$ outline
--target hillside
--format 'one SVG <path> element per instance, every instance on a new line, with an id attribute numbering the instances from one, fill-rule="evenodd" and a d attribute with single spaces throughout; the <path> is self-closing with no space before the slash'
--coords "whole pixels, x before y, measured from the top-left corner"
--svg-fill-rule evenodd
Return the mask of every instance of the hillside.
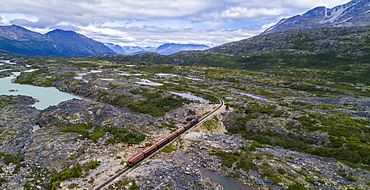
<path id="1" fill-rule="evenodd" d="M 370 0 L 353 0 L 343 5 L 339 5 L 333 8 L 319 7 L 314 8 L 301 15 L 297 15 L 289 18 L 285 18 L 281 20 L 275 25 L 266 30 L 261 34 L 267 34 L 274 33 L 287 30 L 302 29 L 322 28 L 339 27 L 362 26 L 370 26 L 370 13 L 369 15 L 370 7 Z"/>
<path id="2" fill-rule="evenodd" d="M 19 26 L 14 25 L 10 26 L 0 26 L 0 49 L 6 51 L 25 55 L 40 56 L 83 56 L 99 54 L 115 54 L 115 52 L 110 49 L 99 42 L 93 40 L 75 32 L 71 31 L 55 30 L 50 32 L 46 34 L 42 34 L 31 31 Z"/>
<path id="3" fill-rule="evenodd" d="M 325 70 L 329 69 L 336 72 L 323 75 L 329 81 L 369 84 L 370 68 L 369 70 L 370 50 L 369 27 L 343 27 L 341 28 L 307 29 L 286 31 L 270 34 L 262 35 L 239 41 L 230 43 L 213 48 L 208 51 L 186 51 L 167 56 L 151 53 L 135 55 L 95 56 L 91 59 L 103 59 L 115 63 L 125 63 L 143 65 L 170 64 L 185 66 L 209 66 L 267 72 L 279 74 L 286 74 L 287 70 L 298 71 L 294 75 L 299 74 L 303 68 Z"/>
<path id="4" fill-rule="evenodd" d="M 214 109 L 216 105 L 199 102 L 192 102 L 177 95 L 192 95 L 214 101 L 214 96 L 223 98 L 229 107 L 190 131 L 175 142 L 115 182 L 109 189 L 124 189 L 132 184 L 148 189 L 154 189 L 162 184 L 177 190 L 195 186 L 201 189 L 217 188 L 208 182 L 201 170 L 205 169 L 229 176 L 257 188 L 284 189 L 368 189 L 370 177 L 370 135 L 369 106 L 370 86 L 358 83 L 354 85 L 352 79 L 344 77 L 356 77 L 370 70 L 368 62 L 353 64 L 350 59 L 345 62 L 328 60 L 324 63 L 338 66 L 304 65 L 309 58 L 298 53 L 257 52 L 235 55 L 194 51 L 165 56 L 154 53 L 149 53 L 132 56 L 116 55 L 98 55 L 87 57 L 33 57 L 13 58 L 11 61 L 19 64 L 8 64 L 4 62 L 0 69 L 27 70 L 29 65 L 39 70 L 32 72 L 23 72 L 14 82 L 42 86 L 53 86 L 60 90 L 80 96 L 87 100 L 69 100 L 43 110 L 37 110 L 29 106 L 38 100 L 24 96 L 0 96 L 0 124 L 6 130 L 0 131 L 1 139 L 0 156 L 9 161 L 1 163 L 5 174 L 0 177 L 3 182 L 1 187 L 11 189 L 33 189 L 39 186 L 46 189 L 69 189 L 78 188 L 91 189 L 108 178 L 107 171 L 112 174 L 121 171 L 128 160 L 142 150 L 166 136 L 188 122 Z M 188 164 L 175 155 L 180 153 L 194 161 Z M 170 180 L 161 181 L 160 176 L 171 176 Z M 364 75 L 364 82 L 369 82 L 369 73 Z M 228 69 L 233 66 L 237 66 L 244 69 Z M 35 125 L 41 128 L 32 130 Z M 1 59 L 8 60 L 4 54 Z"/>
<path id="5" fill-rule="evenodd" d="M 332 28 L 310 29 L 291 30 L 279 32 L 271 34 L 260 35 L 255 37 L 222 45 L 209 50 L 212 52 L 219 53 L 224 53 L 236 55 L 254 52 L 271 52 L 275 51 L 292 52 L 309 52 L 332 51 L 340 54 L 355 55 L 361 56 L 369 54 L 369 49 L 370 41 L 369 37 L 370 33 L 369 31 L 370 27 L 366 26 L 364 27 L 348 27 Z"/>

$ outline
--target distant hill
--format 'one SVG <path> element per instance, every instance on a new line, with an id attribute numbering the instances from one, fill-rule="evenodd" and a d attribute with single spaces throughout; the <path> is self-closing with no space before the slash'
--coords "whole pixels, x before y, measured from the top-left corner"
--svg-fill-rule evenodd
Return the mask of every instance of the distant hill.
<path id="1" fill-rule="evenodd" d="M 345 27 L 329 28 L 305 29 L 291 30 L 261 35 L 239 41 L 228 43 L 208 50 L 215 53 L 225 53 L 234 55 L 238 55 L 253 52 L 275 52 L 279 51 L 286 52 L 299 52 L 304 53 L 313 52 L 332 51 L 339 54 L 343 54 L 361 56 L 370 53 L 369 49 L 370 41 L 370 26 L 365 26 L 361 27 Z"/>
<path id="2" fill-rule="evenodd" d="M 128 55 L 134 55 L 147 52 L 154 52 L 156 48 L 157 47 L 150 47 L 152 46 L 147 47 L 133 46 L 122 46 L 111 43 L 105 43 L 105 45 L 114 51 L 119 54 Z"/>
<path id="3" fill-rule="evenodd" d="M 333 27 L 343 27 L 362 26 L 366 26 L 370 25 L 370 0 L 353 0 L 348 3 L 331 8 L 321 7 L 317 7 L 301 15 L 298 15 L 290 18 L 286 18 L 281 20 L 275 25 L 266 30 L 261 34 L 267 34 L 274 33 L 287 30 L 300 29 L 324 28 Z"/>
<path id="4" fill-rule="evenodd" d="M 93 40 L 82 35 L 72 31 L 56 30 L 43 34 L 31 31 L 19 26 L 12 25 L 10 26 L 0 26 L 0 50 L 26 55 L 37 56 L 83 56 L 99 54 L 115 54 L 115 52 L 101 43 Z"/>
<path id="5" fill-rule="evenodd" d="M 110 43 L 106 44 L 105 45 L 113 50 L 117 53 L 127 55 L 134 55 L 148 52 L 152 52 L 157 53 L 163 55 L 170 55 L 181 51 L 200 50 L 205 50 L 210 48 L 209 46 L 196 44 L 184 44 L 168 43 L 161 45 L 157 47 L 153 47 L 149 46 L 150 47 L 130 46 L 121 46 Z"/>

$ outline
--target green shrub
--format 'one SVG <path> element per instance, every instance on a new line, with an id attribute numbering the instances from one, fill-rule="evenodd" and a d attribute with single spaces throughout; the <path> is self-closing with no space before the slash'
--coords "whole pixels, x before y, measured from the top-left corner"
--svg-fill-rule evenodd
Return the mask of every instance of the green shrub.
<path id="1" fill-rule="evenodd" d="M 241 169 L 245 171 L 253 170 L 257 170 L 258 169 L 257 165 L 253 163 L 251 158 L 250 157 L 246 155 L 242 155 L 239 160 L 236 164 L 236 168 Z"/>
<path id="2" fill-rule="evenodd" d="M 236 152 L 229 153 L 221 151 L 219 151 L 214 154 L 221 158 L 222 162 L 222 165 L 229 168 L 232 167 L 233 164 L 238 161 L 240 157 L 240 153 Z"/>
<path id="3" fill-rule="evenodd" d="M 161 91 L 150 90 L 142 88 L 138 88 L 130 91 L 134 94 L 139 94 L 145 98 L 145 100 L 139 100 L 134 102 L 132 98 L 124 95 L 117 96 L 113 98 L 108 100 L 104 99 L 103 101 L 109 103 L 113 105 L 124 107 L 128 107 L 132 112 L 147 114 L 156 117 L 164 116 L 166 112 L 167 112 L 180 107 L 184 104 L 190 103 L 191 101 L 175 95 L 168 95 Z"/>
<path id="4" fill-rule="evenodd" d="M 316 181 L 314 179 L 310 177 L 306 177 L 305 180 L 306 181 L 310 183 L 314 183 Z"/>
<path id="5" fill-rule="evenodd" d="M 139 190 L 140 188 L 141 187 L 137 185 L 135 180 L 132 180 L 132 184 L 129 189 L 130 190 Z"/>
<path id="6" fill-rule="evenodd" d="M 73 178 L 77 178 L 81 176 L 82 172 L 82 166 L 78 163 L 71 169 L 73 170 L 68 170 L 57 174 L 51 177 L 51 182 L 59 182 L 67 180 Z"/>
<path id="7" fill-rule="evenodd" d="M 22 163 L 24 160 L 23 156 L 21 155 L 15 155 L 9 154 L 2 152 L 0 152 L 0 158 L 1 156 L 3 158 L 3 162 L 7 165 L 9 165 L 11 163 L 15 165 L 15 167 L 13 173 L 18 173 L 20 169 L 23 165 Z"/>
<path id="8" fill-rule="evenodd" d="M 88 164 L 87 162 L 87 168 L 92 169 L 96 169 L 99 165 L 100 167 L 100 164 L 101 162 L 95 159 L 91 160 Z"/>
<path id="9" fill-rule="evenodd" d="M 281 167 L 279 168 L 277 168 L 277 170 L 279 173 L 279 174 L 283 175 L 287 173 L 285 169 Z"/>
<path id="10" fill-rule="evenodd" d="M 108 139 L 106 142 L 108 144 L 120 143 L 134 144 L 138 144 L 142 142 L 146 137 L 147 136 L 141 133 L 128 131 L 129 130 L 119 128 L 111 127 L 107 127 L 109 128 L 105 128 L 104 131 L 108 132 L 113 135 L 113 138 Z"/>
<path id="11" fill-rule="evenodd" d="M 4 178 L 0 178 L 0 186 L 1 186 L 9 181 L 10 180 L 8 180 Z"/>
<path id="12" fill-rule="evenodd" d="M 293 183 L 295 184 L 291 184 L 288 186 L 288 190 L 307 190 L 307 188 L 301 183 Z"/>

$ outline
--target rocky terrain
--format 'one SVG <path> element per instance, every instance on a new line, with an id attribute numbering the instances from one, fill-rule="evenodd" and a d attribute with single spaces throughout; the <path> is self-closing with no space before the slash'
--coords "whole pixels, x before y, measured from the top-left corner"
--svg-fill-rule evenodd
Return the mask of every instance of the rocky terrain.
<path id="1" fill-rule="evenodd" d="M 228 175 L 235 176 L 242 181 L 271 189 L 283 189 L 289 185 L 301 183 L 308 188 L 317 189 L 345 189 L 352 187 L 362 189 L 367 189 L 370 177 L 370 173 L 352 168 L 336 160 L 327 158 L 322 158 L 294 151 L 266 146 L 260 146 L 254 141 L 245 141 L 244 139 L 228 135 L 193 132 L 186 135 L 183 139 L 183 146 L 186 147 L 185 154 L 192 158 L 193 163 L 201 167 L 228 174 Z M 232 158 L 240 161 L 226 167 L 222 159 L 231 159 L 223 157 L 220 159 L 218 155 L 222 155 L 223 153 L 230 154 L 226 157 L 232 157 L 235 155 L 245 154 L 246 161 L 239 158 Z M 241 163 L 242 161 L 247 163 Z"/>
<path id="2" fill-rule="evenodd" d="M 278 33 L 223 46 L 207 52 L 184 52 L 169 56 L 146 54 L 131 56 L 51 57 L 25 57 L 0 54 L 1 65 L 2 77 L 9 76 L 14 71 L 36 70 L 21 73 L 14 82 L 45 87 L 52 87 L 81 97 L 86 100 L 72 99 L 42 110 L 31 107 L 37 100 L 26 96 L 0 96 L 0 110 L 1 143 L 0 150 L 0 182 L 3 189 L 91 189 L 122 169 L 130 158 L 183 125 L 203 115 L 217 107 L 217 97 L 223 98 L 227 105 L 222 110 L 149 159 L 138 165 L 111 185 L 109 189 L 221 189 L 222 185 L 204 171 L 220 176 L 234 178 L 242 187 L 265 189 L 368 189 L 370 165 L 369 74 L 366 27 L 360 28 L 318 30 Z M 277 45 L 263 52 L 264 42 Z M 275 40 L 285 36 L 293 38 L 274 44 Z M 314 36 L 321 36 L 319 40 Z"/>

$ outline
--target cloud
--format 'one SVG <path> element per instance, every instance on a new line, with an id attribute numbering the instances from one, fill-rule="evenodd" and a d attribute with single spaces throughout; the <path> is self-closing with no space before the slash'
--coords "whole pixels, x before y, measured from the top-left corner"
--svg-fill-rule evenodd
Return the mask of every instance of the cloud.
<path id="1" fill-rule="evenodd" d="M 282 18 L 301 14 L 317 6 L 324 6 L 331 7 L 345 3 L 350 0 L 279 0 L 275 1 L 267 0 L 144 0 L 44 0 L 2 0 L 0 8 L 0 25 L 13 24 L 20 25 L 32 30 L 43 33 L 56 28 L 76 31 L 96 40 L 121 44 L 158 45 L 165 42 L 188 43 L 201 43 L 212 46 L 253 36 L 257 34 L 272 23 L 276 23 Z M 252 27 L 248 27 L 249 23 Z"/>
<path id="2" fill-rule="evenodd" d="M 202 14 L 202 18 L 198 18 L 198 20 L 211 20 L 221 22 L 231 22 L 237 20 L 251 21 L 262 20 L 272 18 L 280 15 L 284 13 L 285 13 L 284 9 L 274 8 L 257 8 L 235 7 L 230 7 L 230 8 L 221 12 L 217 12 L 207 13 L 203 15 Z"/>
<path id="3" fill-rule="evenodd" d="M 332 6 L 346 2 L 346 0 L 339 1 L 335 0 L 322 1 L 316 0 L 309 1 L 303 0 L 281 0 L 277 1 L 263 0 L 251 0 L 247 1 L 243 0 L 186 0 L 141 0 L 139 1 L 133 0 L 66 0 L 62 1 L 58 0 L 30 0 L 26 1 L 16 0 L 2 0 L 2 6 L 0 6 L 0 12 L 7 13 L 19 13 L 33 15 L 37 15 L 40 17 L 46 17 L 57 22 L 65 21 L 86 26 L 92 23 L 118 19 L 123 20 L 131 19 L 144 20 L 149 20 L 163 18 L 185 18 L 197 18 L 197 21 L 212 21 L 227 20 L 229 21 L 241 19 L 254 19 L 269 18 L 279 15 L 289 15 L 297 11 L 302 11 L 302 9 L 309 9 L 319 5 Z"/>
<path id="4" fill-rule="evenodd" d="M 47 28 L 51 26 L 58 25 L 56 24 L 60 23 L 60 22 L 50 18 L 45 17 L 41 17 L 38 21 L 34 22 L 26 19 L 15 19 L 10 21 L 11 24 L 21 25 L 22 26 L 26 26 L 34 28 Z"/>
<path id="5" fill-rule="evenodd" d="M 149 46 L 158 46 L 164 43 L 203 44 L 211 46 L 220 45 L 229 42 L 243 39 L 251 37 L 263 31 L 262 28 L 246 29 L 237 29 L 233 30 L 223 29 L 201 29 L 185 28 L 181 29 L 167 28 L 163 28 L 151 26 L 132 27 L 100 28 L 93 26 L 89 26 L 87 27 L 83 27 L 79 32 L 87 36 L 94 36 L 94 39 L 103 42 L 108 42 L 118 44 L 124 46 L 130 45 Z"/>
<path id="6" fill-rule="evenodd" d="M 122 0 L 118 1 L 114 0 L 67 0 L 63 1 L 57 0 L 31 0 L 27 1 L 13 0 L 2 0 L 2 5 L 0 8 L 0 12 L 18 12 L 26 14 L 42 15 L 61 21 L 77 22 L 86 25 L 91 22 L 111 20 L 114 19 L 128 19 L 133 18 L 141 20 L 161 18 L 177 18 L 195 14 L 206 9 L 212 8 L 212 0 L 201 0 L 203 1 L 195 0 L 180 1 L 166 0 L 142 0 L 138 1 L 130 0 Z"/>

